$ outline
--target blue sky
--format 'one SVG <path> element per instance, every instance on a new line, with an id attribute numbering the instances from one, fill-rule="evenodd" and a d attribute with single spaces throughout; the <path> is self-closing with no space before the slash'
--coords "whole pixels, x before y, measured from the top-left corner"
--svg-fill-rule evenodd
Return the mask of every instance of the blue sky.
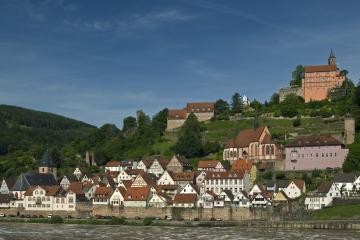
<path id="1" fill-rule="evenodd" d="M 134 115 L 138 108 L 151 115 L 165 107 L 174 108 L 183 107 L 188 101 L 214 101 L 220 98 L 228 100 L 235 91 L 252 99 L 266 100 L 280 87 L 287 85 L 291 78 L 291 72 L 297 64 L 313 65 L 326 63 L 330 48 L 334 50 L 339 66 L 349 71 L 351 79 L 357 82 L 360 77 L 360 1 L 294 1 L 284 0 L 272 1 L 168 0 L 164 1 L 136 0 L 96 0 L 0 0 L 0 103 L 16 105 L 60 114 L 100 126 L 105 123 L 115 123 L 120 127 L 125 116 Z"/>

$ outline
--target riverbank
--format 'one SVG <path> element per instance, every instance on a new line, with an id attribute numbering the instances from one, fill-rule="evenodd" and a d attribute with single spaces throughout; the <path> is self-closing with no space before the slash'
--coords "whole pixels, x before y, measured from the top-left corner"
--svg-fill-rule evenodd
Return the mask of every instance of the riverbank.
<path id="1" fill-rule="evenodd" d="M 68 224 L 91 225 L 120 225 L 143 226 L 160 226 L 193 227 L 231 227 L 254 228 L 271 228 L 294 229 L 321 229 L 344 230 L 360 230 L 360 220 L 317 220 L 295 221 L 263 221 L 259 220 L 243 221 L 185 221 L 163 220 L 144 219 L 142 220 L 128 220 L 120 218 L 115 218 L 111 219 L 65 219 L 61 222 L 54 222 L 57 224 Z M 38 223 L 45 224 L 52 224 L 51 219 L 13 218 L 1 218 L 0 222 L 19 223 L 30 223 L 34 224 Z"/>

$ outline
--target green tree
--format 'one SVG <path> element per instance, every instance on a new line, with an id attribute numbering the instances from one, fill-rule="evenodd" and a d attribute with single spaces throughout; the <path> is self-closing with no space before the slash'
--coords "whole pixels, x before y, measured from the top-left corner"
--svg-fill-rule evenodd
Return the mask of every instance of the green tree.
<path id="1" fill-rule="evenodd" d="M 236 92 L 232 97 L 231 108 L 231 112 L 234 114 L 238 113 L 242 113 L 243 109 L 243 103 L 242 98 L 240 94 Z"/>
<path id="2" fill-rule="evenodd" d="M 215 115 L 216 119 L 225 120 L 227 120 L 229 117 L 230 108 L 228 103 L 225 100 L 221 99 L 220 99 L 215 102 L 215 107 L 214 112 L 215 110 Z"/>
<path id="3" fill-rule="evenodd" d="M 343 167 L 344 172 L 351 172 L 355 171 L 360 172 L 360 143 L 357 143 L 357 142 L 350 145 L 349 146 L 349 152 L 344 162 Z"/>
<path id="4" fill-rule="evenodd" d="M 303 66 L 302 65 L 298 65 L 292 73 L 292 77 L 293 79 L 290 83 L 291 86 L 301 86 L 302 82 L 303 74 L 304 76 L 304 71 L 305 71 Z"/>
<path id="5" fill-rule="evenodd" d="M 254 99 L 250 104 L 250 106 L 256 110 L 260 110 L 263 106 L 258 100 Z"/>
<path id="6" fill-rule="evenodd" d="M 137 126 L 136 118 L 131 116 L 127 116 L 129 117 L 124 118 L 123 123 L 123 129 L 122 127 L 123 132 L 128 132 L 128 131 L 136 128 Z"/>
<path id="7" fill-rule="evenodd" d="M 275 105 L 279 104 L 279 94 L 278 93 L 274 93 L 271 97 L 269 103 L 271 105 Z"/>
<path id="8" fill-rule="evenodd" d="M 152 125 L 155 130 L 162 136 L 167 127 L 167 121 L 168 109 L 166 108 L 162 110 L 155 115 L 152 120 Z"/>
<path id="9" fill-rule="evenodd" d="M 201 127 L 199 122 L 196 116 L 192 113 L 191 113 L 181 128 L 180 134 L 178 140 L 174 146 L 174 150 L 178 153 L 187 157 L 193 157 L 200 156 L 202 153 Z"/>

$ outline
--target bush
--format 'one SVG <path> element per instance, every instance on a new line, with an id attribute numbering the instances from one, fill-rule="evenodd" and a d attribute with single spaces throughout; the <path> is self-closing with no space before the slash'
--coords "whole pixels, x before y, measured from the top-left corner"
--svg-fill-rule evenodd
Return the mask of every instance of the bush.
<path id="1" fill-rule="evenodd" d="M 293 122 L 293 127 L 299 127 L 301 124 L 301 118 L 302 117 L 298 116 L 297 119 L 296 118 Z"/>
<path id="2" fill-rule="evenodd" d="M 50 218 L 50 223 L 52 224 L 56 224 L 63 223 L 64 221 L 62 217 L 57 215 L 55 215 Z"/>
<path id="3" fill-rule="evenodd" d="M 274 113 L 274 117 L 280 117 L 281 115 L 281 111 L 280 110 L 276 110 Z"/>
<path id="4" fill-rule="evenodd" d="M 122 225 L 126 223 L 125 219 L 124 217 L 118 218 L 120 217 L 113 217 L 109 222 L 110 225 Z"/>
<path id="5" fill-rule="evenodd" d="M 153 224 L 152 223 L 152 218 L 148 217 L 145 217 L 143 220 L 143 224 L 146 226 Z"/>
<path id="6" fill-rule="evenodd" d="M 321 109 L 320 110 L 320 114 L 322 118 L 328 118 L 332 116 L 333 115 L 332 111 L 324 108 L 323 108 Z"/>
<path id="7" fill-rule="evenodd" d="M 291 118 L 296 116 L 297 114 L 298 116 L 298 111 L 296 107 L 297 106 L 288 105 L 284 105 L 282 106 L 281 107 L 281 114 L 283 117 L 287 117 Z"/>

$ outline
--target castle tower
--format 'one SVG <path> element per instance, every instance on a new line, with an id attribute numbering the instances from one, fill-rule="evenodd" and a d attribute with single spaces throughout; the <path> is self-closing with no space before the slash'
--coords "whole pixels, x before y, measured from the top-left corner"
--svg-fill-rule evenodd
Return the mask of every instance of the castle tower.
<path id="1" fill-rule="evenodd" d="M 328 65 L 331 66 L 336 66 L 336 58 L 334 54 L 332 48 L 328 59 Z"/>
<path id="2" fill-rule="evenodd" d="M 46 150 L 43 155 L 39 166 L 39 173 L 42 174 L 46 174 L 50 173 L 53 174 L 55 179 L 57 179 L 57 166 L 56 164 L 50 155 L 48 151 L 49 150 Z"/>

